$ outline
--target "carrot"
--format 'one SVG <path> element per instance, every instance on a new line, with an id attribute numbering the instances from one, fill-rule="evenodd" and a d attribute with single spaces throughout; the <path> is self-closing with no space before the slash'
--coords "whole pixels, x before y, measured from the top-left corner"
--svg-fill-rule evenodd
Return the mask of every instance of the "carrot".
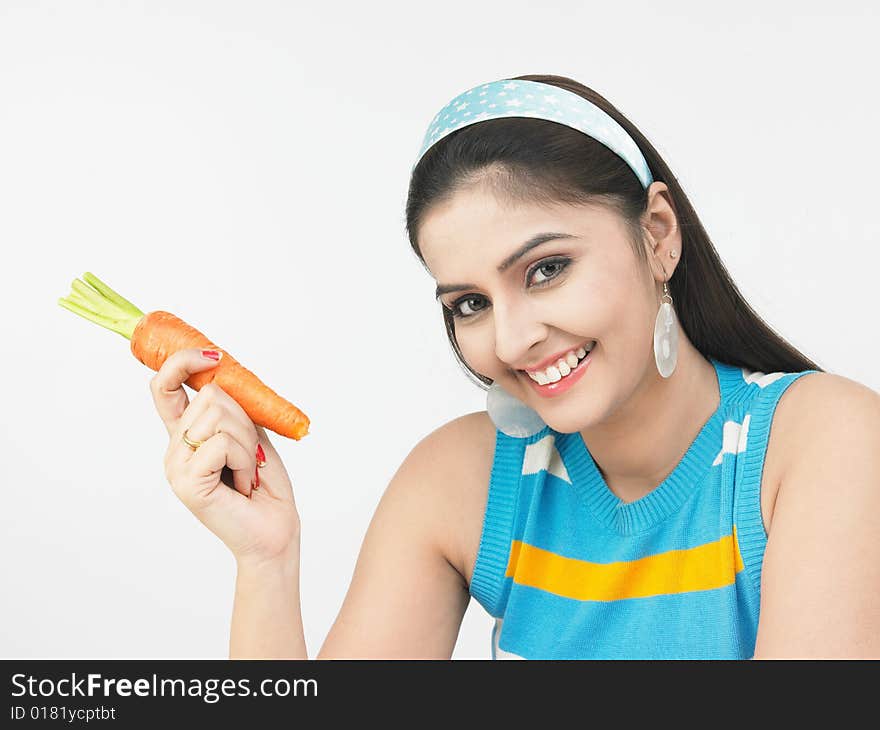
<path id="1" fill-rule="evenodd" d="M 89 272 L 82 275 L 85 282 L 74 279 L 70 295 L 58 299 L 58 305 L 129 339 L 131 352 L 138 360 L 157 372 L 169 356 L 182 349 L 193 348 L 222 350 L 201 332 L 169 312 L 158 310 L 145 314 Z M 253 422 L 280 435 L 298 440 L 308 435 L 309 419 L 301 410 L 264 384 L 260 379 L 226 351 L 222 349 L 223 355 L 218 365 L 208 370 L 193 374 L 185 381 L 187 385 L 197 391 L 210 382 L 215 382 L 239 404 Z"/>

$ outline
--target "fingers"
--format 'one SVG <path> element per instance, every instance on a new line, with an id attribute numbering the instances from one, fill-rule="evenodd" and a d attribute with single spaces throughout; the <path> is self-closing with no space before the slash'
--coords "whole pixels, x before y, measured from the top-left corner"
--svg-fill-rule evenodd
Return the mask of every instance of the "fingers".
<path id="1" fill-rule="evenodd" d="M 273 445 L 265 429 L 261 426 L 255 425 L 256 432 L 266 461 L 265 467 L 258 470 L 261 480 L 259 489 L 275 499 L 289 501 L 295 505 L 295 499 L 289 477 L 278 452 Z"/>
<path id="2" fill-rule="evenodd" d="M 255 424 L 237 402 L 215 383 L 211 382 L 202 387 L 176 424 L 176 429 L 172 436 L 182 440 L 182 434 L 186 430 L 190 439 L 195 441 L 205 440 L 218 431 L 230 432 L 245 447 L 251 448 L 256 461 L 256 449 L 258 442 L 258 436 Z"/>
<path id="3" fill-rule="evenodd" d="M 252 422 L 245 417 L 245 421 L 230 414 L 225 404 L 213 402 L 205 398 L 211 394 L 201 392 L 216 386 L 209 384 L 204 387 L 188 408 L 178 425 L 179 432 L 172 436 L 172 460 L 189 461 L 193 450 L 182 440 L 185 431 L 189 440 L 195 442 L 205 442 L 218 433 L 227 433 L 251 456 L 252 478 L 257 462 L 257 437 Z"/>
<path id="4" fill-rule="evenodd" d="M 189 400 L 182 386 L 185 381 L 193 374 L 216 366 L 218 361 L 203 357 L 199 348 L 189 348 L 174 353 L 168 357 L 150 383 L 150 387 L 155 406 L 170 436 L 176 432 L 179 421 L 189 405 Z"/>
<path id="5" fill-rule="evenodd" d="M 266 432 L 262 426 L 254 424 L 255 429 L 257 436 L 257 444 L 262 454 L 258 452 L 258 456 L 262 455 L 263 461 L 257 463 L 261 463 L 261 468 L 270 462 L 277 465 L 281 463 L 281 460 Z"/>
<path id="6" fill-rule="evenodd" d="M 225 431 L 234 434 L 244 447 L 249 444 L 255 449 L 257 442 L 257 433 L 253 423 L 247 415 L 238 408 L 230 408 L 230 403 L 235 405 L 216 383 L 209 383 L 202 387 L 177 423 L 175 434 L 182 434 L 184 430 L 188 430 L 188 437 L 193 440 L 205 440 L 218 431 Z"/>
<path id="7" fill-rule="evenodd" d="M 220 481 L 220 473 L 225 465 L 232 470 L 235 490 L 246 496 L 250 497 L 254 468 L 254 456 L 232 436 L 225 432 L 218 432 L 207 439 L 181 467 L 183 477 L 181 482 L 191 486 L 193 494 L 177 494 L 181 498 L 194 499 L 206 496 L 215 488 L 222 485 Z"/>

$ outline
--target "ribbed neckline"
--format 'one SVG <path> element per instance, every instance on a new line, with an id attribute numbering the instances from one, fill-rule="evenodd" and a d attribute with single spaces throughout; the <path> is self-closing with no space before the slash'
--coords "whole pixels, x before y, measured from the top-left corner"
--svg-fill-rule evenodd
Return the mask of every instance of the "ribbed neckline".
<path id="1" fill-rule="evenodd" d="M 721 399 L 716 410 L 708 419 L 675 468 L 661 483 L 645 496 L 628 504 L 615 495 L 608 487 L 579 432 L 557 434 L 556 440 L 562 459 L 570 474 L 573 486 L 597 519 L 611 530 L 624 536 L 644 531 L 654 526 L 676 511 L 699 486 L 721 450 L 726 406 L 734 392 L 742 382 L 741 369 L 710 358 L 715 370 Z"/>

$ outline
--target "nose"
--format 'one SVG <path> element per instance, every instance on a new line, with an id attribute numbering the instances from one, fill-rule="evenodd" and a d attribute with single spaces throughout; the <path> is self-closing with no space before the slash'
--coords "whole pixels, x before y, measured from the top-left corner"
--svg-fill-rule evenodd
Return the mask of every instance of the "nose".
<path id="1" fill-rule="evenodd" d="M 495 334 L 495 350 L 498 360 L 512 367 L 518 365 L 529 359 L 528 354 L 532 348 L 546 338 L 546 328 L 527 303 L 509 304 L 495 302 L 493 307 Z"/>

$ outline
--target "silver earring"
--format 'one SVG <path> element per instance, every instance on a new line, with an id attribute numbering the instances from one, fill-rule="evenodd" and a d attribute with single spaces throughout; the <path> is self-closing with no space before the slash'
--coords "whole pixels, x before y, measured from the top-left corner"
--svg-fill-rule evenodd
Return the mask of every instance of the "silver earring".
<path id="1" fill-rule="evenodd" d="M 663 286 L 664 291 L 655 322 L 654 337 L 654 352 L 657 369 L 662 377 L 667 378 L 673 373 L 677 362 L 678 334 L 678 324 L 675 311 L 672 305 L 673 301 L 668 289 L 667 283 L 665 280 Z"/>
<path id="2" fill-rule="evenodd" d="M 509 436 L 517 438 L 526 438 L 538 433 L 546 425 L 536 411 L 526 405 L 521 401 L 507 393 L 497 382 L 493 382 L 487 393 L 487 412 L 498 430 Z"/>

